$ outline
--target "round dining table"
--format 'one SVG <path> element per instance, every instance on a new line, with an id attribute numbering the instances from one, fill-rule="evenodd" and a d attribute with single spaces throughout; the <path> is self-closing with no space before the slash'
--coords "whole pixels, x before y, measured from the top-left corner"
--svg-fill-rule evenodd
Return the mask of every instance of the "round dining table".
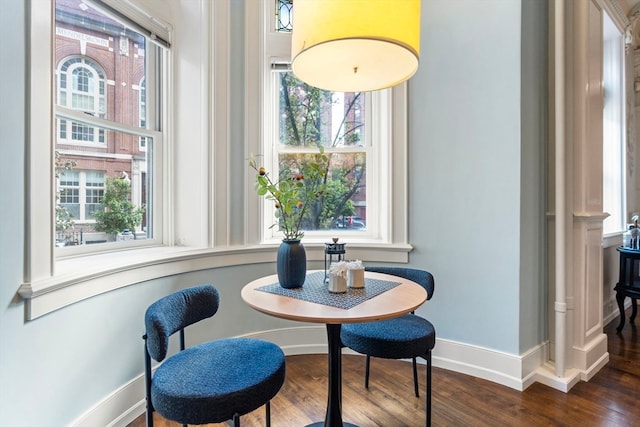
<path id="1" fill-rule="evenodd" d="M 312 290 L 307 282 L 299 289 L 278 291 L 278 275 L 264 276 L 245 285 L 241 292 L 242 299 L 253 309 L 271 316 L 301 322 L 322 323 L 326 325 L 328 350 L 328 399 L 325 420 L 309 425 L 330 427 L 353 426 L 349 423 L 343 423 L 341 404 L 342 399 L 341 368 L 342 343 L 340 338 L 341 324 L 346 323 L 366 322 L 397 317 L 411 312 L 424 303 L 428 296 L 426 290 L 418 284 L 402 277 L 365 271 L 365 289 L 348 289 L 347 293 L 333 296 L 325 286 L 315 284 L 314 294 L 322 297 L 323 302 L 315 302 L 305 296 Z M 374 284 L 379 285 L 389 284 L 389 289 L 378 291 L 372 296 L 361 297 L 372 289 Z M 329 305 L 324 301 L 325 297 L 330 301 L 333 297 L 341 299 L 346 305 L 341 307 Z M 324 276 L 324 272 L 320 270 L 307 272 L 307 278 L 314 274 Z"/>

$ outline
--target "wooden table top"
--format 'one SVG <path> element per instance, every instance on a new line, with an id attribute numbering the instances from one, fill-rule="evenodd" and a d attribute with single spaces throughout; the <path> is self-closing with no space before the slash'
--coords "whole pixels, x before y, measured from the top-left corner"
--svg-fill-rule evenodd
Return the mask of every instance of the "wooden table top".
<path id="1" fill-rule="evenodd" d="M 335 324 L 365 322 L 397 317 L 415 310 L 427 300 L 427 292 L 423 287 L 412 281 L 397 276 L 371 272 L 365 272 L 365 277 L 396 282 L 401 284 L 349 309 L 344 309 L 265 292 L 256 290 L 256 288 L 278 282 L 277 275 L 266 276 L 255 280 L 244 286 L 241 292 L 242 299 L 250 306 L 256 310 L 272 316 L 291 320 L 318 323 Z"/>

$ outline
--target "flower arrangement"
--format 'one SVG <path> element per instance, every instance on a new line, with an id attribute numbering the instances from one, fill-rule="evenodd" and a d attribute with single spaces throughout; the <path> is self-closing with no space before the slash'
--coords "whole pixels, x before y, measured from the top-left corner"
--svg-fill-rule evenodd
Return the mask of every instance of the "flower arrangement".
<path id="1" fill-rule="evenodd" d="M 296 164 L 286 176 L 282 176 L 277 181 L 273 181 L 263 166 L 258 167 L 255 159 L 252 155 L 248 165 L 257 172 L 255 186 L 258 195 L 274 201 L 276 209 L 275 213 L 276 221 L 271 227 L 278 225 L 284 236 L 284 240 L 300 240 L 304 235 L 302 228 L 304 218 L 313 203 L 322 196 L 325 188 L 325 180 L 327 172 L 328 159 L 321 146 L 320 153 L 312 155 L 311 160 Z"/>

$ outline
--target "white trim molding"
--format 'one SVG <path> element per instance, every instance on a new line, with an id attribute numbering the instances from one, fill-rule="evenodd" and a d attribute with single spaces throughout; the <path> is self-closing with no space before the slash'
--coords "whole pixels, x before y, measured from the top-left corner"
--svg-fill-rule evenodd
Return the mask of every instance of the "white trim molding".
<path id="1" fill-rule="evenodd" d="M 26 320 L 32 320 L 66 306 L 103 293 L 146 281 L 183 273 L 229 266 L 266 263 L 275 263 L 278 244 L 229 247 L 219 249 L 164 246 L 119 252 L 102 253 L 89 256 L 58 261 L 56 265 L 56 273 L 39 280 L 25 281 L 18 290 L 19 296 L 25 300 L 25 310 Z M 349 244 L 349 255 L 355 259 L 360 259 L 366 262 L 406 263 L 411 246 L 385 245 Z M 324 260 L 324 243 L 311 244 L 305 244 L 308 263 L 318 262 L 318 269 Z"/>

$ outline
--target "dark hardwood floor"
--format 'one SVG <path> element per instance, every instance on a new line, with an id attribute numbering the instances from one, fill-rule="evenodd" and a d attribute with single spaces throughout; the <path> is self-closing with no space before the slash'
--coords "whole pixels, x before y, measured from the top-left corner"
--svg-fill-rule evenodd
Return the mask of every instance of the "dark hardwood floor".
<path id="1" fill-rule="evenodd" d="M 538 383 L 521 392 L 494 383 L 438 368 L 433 368 L 432 405 L 432 426 L 577 426 L 640 427 L 640 344 L 638 338 L 638 319 L 635 325 L 627 323 L 619 335 L 615 330 L 617 319 L 605 328 L 608 339 L 609 363 L 589 381 L 576 384 L 569 393 L 564 393 Z M 424 398 L 425 370 L 420 368 L 421 398 L 413 396 L 411 365 L 405 362 L 379 359 L 372 359 L 370 386 L 368 390 L 363 387 L 364 357 L 345 355 L 343 359 L 343 419 L 362 427 L 377 426 L 388 427 L 425 426 L 425 402 Z M 326 406 L 327 384 L 327 364 L 326 355 L 287 356 L 287 376 L 284 386 L 272 402 L 272 426 L 277 427 L 300 427 L 323 419 Z M 242 426 L 265 426 L 264 407 L 241 417 Z M 171 427 L 180 425 L 163 419 L 156 413 L 153 419 L 156 427 Z M 143 414 L 128 427 L 144 427 L 145 421 Z M 228 424 L 210 424 L 206 426 L 224 426 Z"/>

